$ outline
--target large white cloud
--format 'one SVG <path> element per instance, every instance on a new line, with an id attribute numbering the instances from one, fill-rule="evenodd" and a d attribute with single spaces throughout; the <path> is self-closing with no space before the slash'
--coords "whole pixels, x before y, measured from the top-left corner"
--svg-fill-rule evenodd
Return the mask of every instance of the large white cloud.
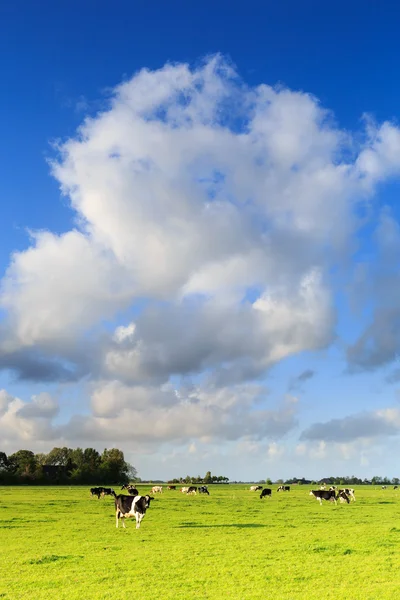
<path id="1" fill-rule="evenodd" d="M 95 387 L 91 416 L 72 419 L 64 434 L 108 438 L 134 427 L 144 439 L 178 439 L 184 423 L 187 438 L 208 435 L 237 439 L 241 428 L 251 436 L 272 436 L 274 431 L 284 433 L 294 424 L 267 411 L 264 418 L 246 402 L 242 387 L 262 376 L 270 366 L 296 353 L 327 347 L 335 336 L 334 292 L 330 274 L 350 256 L 359 223 L 358 207 L 371 199 L 377 185 L 400 172 L 400 132 L 393 124 L 367 124 L 364 139 L 342 131 L 312 95 L 264 85 L 248 88 L 221 57 L 213 57 L 195 70 L 184 64 L 168 65 L 157 71 L 143 70 L 115 89 L 107 109 L 85 120 L 76 135 L 60 145 L 51 169 L 76 216 L 76 228 L 59 236 L 47 231 L 34 232 L 28 250 L 14 253 L 0 286 L 0 307 L 5 315 L 0 327 L 0 368 L 15 370 L 23 378 L 50 380 L 88 376 Z M 207 402 L 177 401 L 173 378 L 195 377 L 198 398 L 228 390 L 238 402 L 217 415 Z M 363 337 L 349 354 L 355 363 L 362 363 Z M 118 399 L 111 391 L 119 388 Z"/>

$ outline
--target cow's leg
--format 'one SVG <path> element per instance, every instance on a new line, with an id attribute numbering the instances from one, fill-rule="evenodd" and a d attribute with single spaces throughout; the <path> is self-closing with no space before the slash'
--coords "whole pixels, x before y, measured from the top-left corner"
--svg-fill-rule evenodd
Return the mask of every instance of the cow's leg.
<path id="1" fill-rule="evenodd" d="M 320 505 L 321 507 L 322 505 L 322 499 L 320 498 L 318 498 Z"/>
<path id="2" fill-rule="evenodd" d="M 119 526 L 119 510 L 117 510 L 116 513 L 116 528 L 120 527 Z"/>

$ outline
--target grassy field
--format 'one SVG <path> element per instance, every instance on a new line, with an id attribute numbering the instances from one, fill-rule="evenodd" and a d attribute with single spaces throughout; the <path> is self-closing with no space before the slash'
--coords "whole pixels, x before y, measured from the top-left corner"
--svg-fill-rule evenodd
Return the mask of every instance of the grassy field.
<path id="1" fill-rule="evenodd" d="M 1 488 L 0 505 L 0 598 L 40 600 L 51 598 L 57 600 L 153 598 L 265 599 L 267 593 L 273 600 L 336 598 L 344 593 L 346 598 L 372 600 L 400 598 L 400 491 L 356 487 L 356 503 L 335 506 L 325 502 L 322 507 L 308 494 L 309 488 L 300 487 L 288 493 L 273 493 L 272 498 L 263 500 L 243 486 L 210 486 L 210 496 L 186 496 L 177 491 L 166 491 L 153 502 L 138 531 L 133 520 L 127 520 L 126 529 L 116 529 L 113 498 L 90 498 L 88 487 Z M 139 486 L 140 492 L 146 493 L 151 486 Z"/>

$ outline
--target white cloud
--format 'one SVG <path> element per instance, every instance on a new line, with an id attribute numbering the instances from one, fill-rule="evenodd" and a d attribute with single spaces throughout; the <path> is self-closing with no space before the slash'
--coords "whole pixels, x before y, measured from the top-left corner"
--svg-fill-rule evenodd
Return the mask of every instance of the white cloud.
<path id="1" fill-rule="evenodd" d="M 17 397 L 12 396 L 4 390 L 0 390 L 0 437 L 3 451 L 10 449 L 14 451 L 21 447 L 21 445 L 31 447 L 43 443 L 49 444 L 57 435 L 56 428 L 53 427 L 52 420 L 58 412 L 58 402 L 48 394 L 44 393 L 32 397 L 31 402 L 26 402 Z"/>
<path id="2" fill-rule="evenodd" d="M 76 135 L 62 144 L 51 169 L 76 216 L 76 229 L 59 235 L 44 230 L 32 233 L 32 245 L 25 251 L 14 253 L 0 286 L 0 308 L 6 314 L 0 326 L 0 367 L 35 380 L 73 379 L 86 375 L 92 386 L 92 415 L 77 415 L 56 434 L 71 439 L 128 440 L 133 431 L 142 442 L 177 440 L 190 445 L 194 439 L 267 439 L 271 445 L 294 426 L 296 406 L 287 402 L 275 410 L 265 407 L 251 381 L 263 377 L 271 366 L 297 353 L 324 348 L 334 340 L 336 319 L 331 274 L 351 254 L 359 220 L 357 209 L 372 196 L 377 185 L 400 172 L 400 130 L 388 122 L 378 127 L 368 122 L 365 142 L 339 129 L 330 113 L 308 94 L 267 86 L 247 87 L 221 57 L 213 57 L 195 70 L 184 64 L 168 65 L 157 71 L 143 70 L 115 89 L 107 109 L 84 121 Z M 24 420 L 2 395 L 0 405 L 14 424 L 20 419 L 22 430 L 40 433 L 40 424 L 57 410 L 49 399 L 33 400 L 31 407 L 18 406 L 29 419 Z M 370 359 L 370 339 L 380 336 L 377 325 L 349 351 L 349 360 L 365 366 Z M 395 347 L 392 337 L 386 333 L 375 344 L 388 355 Z M 381 238 L 387 240 L 389 231 L 397 249 L 398 231 L 386 220 Z M 181 378 L 193 377 L 192 389 L 185 389 Z M 273 456 L 279 446 L 269 445 L 265 454 Z M 324 455 L 326 448 L 318 446 L 317 455 Z"/>

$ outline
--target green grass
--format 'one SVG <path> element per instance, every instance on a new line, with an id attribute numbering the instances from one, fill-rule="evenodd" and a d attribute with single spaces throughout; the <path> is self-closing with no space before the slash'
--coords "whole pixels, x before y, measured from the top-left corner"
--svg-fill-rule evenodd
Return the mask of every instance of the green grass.
<path id="1" fill-rule="evenodd" d="M 166 599 L 185 598 L 216 599 L 265 599 L 266 594 L 275 600 L 303 600 L 339 598 L 342 593 L 353 600 L 400 599 L 400 491 L 356 487 L 356 503 L 335 506 L 325 502 L 322 507 L 308 494 L 310 487 L 300 487 L 288 493 L 273 493 L 272 498 L 260 500 L 258 493 L 249 492 L 248 486 L 210 486 L 210 496 L 185 496 L 178 491 L 167 491 L 157 496 L 137 531 L 133 520 L 127 520 L 125 529 L 116 529 L 113 498 L 98 499 L 89 497 L 89 487 L 1 488 L 0 501 L 0 598 L 19 600 L 68 600 L 149 598 Z M 138 486 L 145 494 L 151 486 Z"/>

